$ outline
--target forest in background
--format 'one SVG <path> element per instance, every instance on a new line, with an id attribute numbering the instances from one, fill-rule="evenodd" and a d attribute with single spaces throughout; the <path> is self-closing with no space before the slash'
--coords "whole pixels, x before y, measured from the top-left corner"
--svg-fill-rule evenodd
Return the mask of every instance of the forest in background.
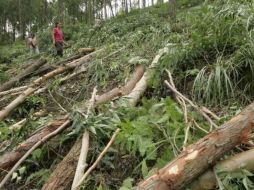
<path id="1" fill-rule="evenodd" d="M 114 16 L 118 14 L 126 14 L 134 9 L 139 9 L 144 8 L 148 6 L 152 6 L 156 4 L 162 4 L 164 0 L 113 0 L 115 1 L 107 0 L 1 0 L 0 7 L 0 28 L 1 43 L 7 43 L 5 42 L 15 41 L 16 37 L 20 36 L 23 40 L 30 33 L 35 33 L 48 27 L 56 22 L 60 22 L 63 24 L 73 24 L 82 22 L 88 24 L 94 24 L 95 19 L 107 19 Z"/>

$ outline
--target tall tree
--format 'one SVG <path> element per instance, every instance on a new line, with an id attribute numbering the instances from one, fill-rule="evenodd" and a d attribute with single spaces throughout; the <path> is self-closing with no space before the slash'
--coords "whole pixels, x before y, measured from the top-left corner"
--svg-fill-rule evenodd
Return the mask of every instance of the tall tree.
<path id="1" fill-rule="evenodd" d="M 169 13 L 170 17 L 173 22 L 176 20 L 176 0 L 169 0 Z"/>

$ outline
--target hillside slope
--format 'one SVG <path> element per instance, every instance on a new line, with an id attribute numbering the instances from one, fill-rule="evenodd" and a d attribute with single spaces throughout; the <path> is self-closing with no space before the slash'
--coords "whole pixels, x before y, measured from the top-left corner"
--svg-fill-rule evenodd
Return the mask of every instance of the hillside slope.
<path id="1" fill-rule="evenodd" d="M 143 179 L 155 173 L 158 169 L 163 167 L 186 149 L 187 145 L 192 144 L 238 113 L 253 100 L 253 83 L 254 73 L 253 60 L 254 56 L 252 35 L 254 27 L 252 13 L 254 8 L 251 2 L 231 0 L 200 3 L 194 0 L 192 5 L 185 1 L 179 1 L 177 17 L 176 22 L 171 21 L 168 15 L 168 8 L 165 4 L 140 10 L 134 10 L 127 15 L 121 15 L 103 22 L 100 27 L 89 26 L 83 24 L 67 25 L 63 28 L 67 42 L 72 46 L 66 49 L 63 58 L 58 58 L 53 55 L 50 28 L 38 33 L 38 40 L 42 54 L 33 56 L 27 52 L 23 42 L 17 42 L 9 46 L 1 47 L 0 82 L 2 84 L 23 71 L 41 57 L 47 59 L 47 66 L 50 70 L 64 68 L 70 63 L 76 63 L 86 58 L 81 58 L 62 64 L 56 64 L 78 53 L 79 48 L 94 47 L 96 53 L 92 53 L 93 57 L 81 62 L 78 66 L 40 83 L 38 88 L 43 90 L 27 97 L 24 102 L 12 111 L 10 115 L 0 122 L 0 150 L 2 155 L 0 159 L 0 165 L 5 155 L 21 147 L 22 155 L 28 150 L 17 145 L 36 134 L 43 133 L 49 133 L 68 119 L 71 124 L 62 132 L 43 145 L 37 148 L 19 167 L 12 175 L 12 179 L 5 185 L 6 189 L 50 189 L 50 182 L 57 184 L 57 189 L 70 189 L 75 167 L 77 163 L 82 135 L 85 130 L 89 131 L 90 139 L 87 163 L 90 167 L 106 145 L 117 128 L 121 129 L 114 142 L 99 164 L 90 174 L 82 185 L 83 189 L 130 189 Z M 251 174 L 244 169 L 238 176 L 231 173 L 223 173 L 218 170 L 218 174 L 227 189 L 249 189 L 253 188 L 250 178 Z M 187 103 L 179 103 L 179 97 L 165 85 L 164 80 L 170 80 L 167 70 L 171 71 L 176 89 L 201 107 L 206 106 L 220 117 L 219 120 L 214 119 L 211 113 L 206 112 L 211 120 L 207 120 L 194 107 Z M 133 85 L 143 76 L 143 69 L 139 70 L 138 76 L 131 74 L 143 64 L 149 74 L 146 88 L 135 106 L 129 106 L 130 96 L 137 93 Z M 95 86 L 97 90 L 96 102 L 100 100 L 100 95 L 114 89 L 116 94 L 100 105 L 89 106 L 88 102 Z M 23 91 L 0 96 L 0 106 L 2 110 Z M 32 84 L 39 76 L 33 75 L 17 83 L 15 87 Z M 251 148 L 251 143 L 236 148 L 226 153 L 225 158 L 232 154 Z M 55 169 L 62 168 L 66 168 L 66 173 L 55 173 Z M 28 144 L 30 148 L 40 137 Z M 4 170 L 1 173 L 1 179 L 7 174 Z M 133 81 L 132 86 L 126 81 Z M 62 181 L 61 175 L 67 178 Z M 154 67 L 148 66 L 155 62 Z M 44 71 L 40 76 L 50 71 Z M 13 127 L 18 121 L 23 121 Z M 62 160 L 69 159 L 67 163 Z"/>

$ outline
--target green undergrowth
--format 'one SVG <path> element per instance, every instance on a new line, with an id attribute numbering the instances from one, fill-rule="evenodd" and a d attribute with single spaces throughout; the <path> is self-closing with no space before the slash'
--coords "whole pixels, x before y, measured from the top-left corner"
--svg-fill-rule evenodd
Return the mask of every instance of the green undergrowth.
<path id="1" fill-rule="evenodd" d="M 116 17 L 103 22 L 101 26 L 96 28 L 82 23 L 72 25 L 67 23 L 63 27 L 66 40 L 71 46 L 65 50 L 64 58 L 55 58 L 51 38 L 51 27 L 38 33 L 39 45 L 42 53 L 38 56 L 46 58 L 52 66 L 56 62 L 77 53 L 78 49 L 84 47 L 93 47 L 105 50 L 86 65 L 87 71 L 61 85 L 60 79 L 66 75 L 59 76 L 45 83 L 49 90 L 43 94 L 30 97 L 17 109 L 13 112 L 12 116 L 0 124 L 0 141 L 7 146 L 1 146 L 0 152 L 8 151 L 30 136 L 33 131 L 39 128 L 54 118 L 64 115 L 66 109 L 73 121 L 72 126 L 63 133 L 36 150 L 20 167 L 13 175 L 9 188 L 14 188 L 21 184 L 32 189 L 39 189 L 66 154 L 77 138 L 85 129 L 89 130 L 91 137 L 91 144 L 88 156 L 88 164 L 93 163 L 111 137 L 116 128 L 120 128 L 121 132 L 117 137 L 115 143 L 83 185 L 83 189 L 99 190 L 118 189 L 125 190 L 130 189 L 142 179 L 151 175 L 161 168 L 181 152 L 186 135 L 188 126 L 184 123 L 182 109 L 177 103 L 170 98 L 174 95 L 164 84 L 164 80 L 168 78 L 165 68 L 171 71 L 178 90 L 200 105 L 205 105 L 220 115 L 222 119 L 217 123 L 220 125 L 241 111 L 244 106 L 253 98 L 253 82 L 254 73 L 253 60 L 254 56 L 252 39 L 254 22 L 252 14 L 254 7 L 250 1 L 239 1 L 235 0 L 208 2 L 178 0 L 178 10 L 175 24 L 168 18 L 168 8 L 166 4 L 158 5 L 142 10 L 133 10 L 127 15 L 121 14 Z M 113 101 L 111 105 L 101 105 L 93 111 L 92 115 L 86 119 L 74 109 L 90 98 L 92 90 L 96 85 L 100 94 L 125 83 L 138 64 L 144 64 L 148 66 L 161 48 L 166 46 L 170 49 L 160 60 L 153 78 L 148 83 L 148 90 L 136 108 L 124 106 L 126 102 Z M 7 52 L 8 48 L 1 51 L 1 62 L 6 63 L 0 66 L 0 83 L 10 78 L 9 73 L 15 73 L 15 69 L 23 66 L 39 57 L 29 55 L 28 49 L 24 48 L 23 42 L 15 42 L 12 52 Z M 226 188 L 233 189 L 252 189 L 250 172 L 242 171 L 234 175 L 217 171 Z M 194 143 L 206 134 L 190 122 L 190 129 L 187 136 L 187 144 Z M 194 119 L 204 129 L 209 131 L 209 127 L 206 121 L 192 108 L 188 106 L 188 117 Z M 23 124 L 20 130 L 12 131 L 7 127 L 22 119 L 28 117 L 27 123 Z M 32 117 L 33 113 L 41 109 L 46 109 L 47 115 L 40 118 Z M 28 84 L 29 80 L 23 83 Z"/>

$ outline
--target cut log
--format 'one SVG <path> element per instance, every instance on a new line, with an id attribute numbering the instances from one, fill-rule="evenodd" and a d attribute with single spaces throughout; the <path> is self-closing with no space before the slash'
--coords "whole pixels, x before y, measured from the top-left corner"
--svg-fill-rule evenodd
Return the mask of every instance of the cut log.
<path id="1" fill-rule="evenodd" d="M 144 70 L 139 66 L 134 74 L 130 79 L 130 80 L 122 89 L 126 89 L 122 92 L 120 88 L 116 88 L 105 94 L 96 99 L 96 105 L 107 102 L 120 95 L 124 95 L 128 95 L 127 101 L 130 101 L 130 105 L 135 106 L 139 99 L 143 94 L 145 90 L 147 87 L 147 81 L 151 76 L 152 78 L 152 73 L 151 71 L 145 72 L 146 73 L 146 77 L 144 78 Z M 65 158 L 59 165 L 50 177 L 48 182 L 45 183 L 42 189 L 43 190 L 48 190 L 55 189 L 66 190 L 70 188 L 71 182 L 73 179 L 74 173 L 68 172 L 68 175 L 70 175 L 67 179 L 71 180 L 70 182 L 66 180 L 65 181 L 61 179 L 65 179 L 67 176 L 65 173 L 65 167 L 68 166 L 68 162 L 64 161 L 67 160 L 69 161 L 72 160 L 71 163 L 75 162 L 76 164 L 74 166 L 70 165 L 69 168 L 72 171 L 74 171 L 76 165 L 79 159 L 71 157 L 73 153 L 77 154 L 79 150 L 79 149 L 76 148 L 81 144 L 81 140 L 77 141 Z M 161 50 L 160 50 L 159 54 L 156 56 L 151 65 L 149 68 L 152 70 L 152 68 L 156 66 L 159 60 L 164 53 L 168 51 L 168 50 L 169 49 L 165 48 Z M 126 92 L 126 94 L 123 94 L 123 92 Z M 62 184 L 65 183 L 65 185 Z"/>
<path id="2" fill-rule="evenodd" d="M 81 137 L 80 139 L 76 141 L 76 142 L 69 152 L 65 157 L 58 165 L 57 167 L 44 185 L 42 189 L 43 190 L 53 190 L 51 189 L 65 190 L 70 189 L 74 176 L 76 168 L 78 161 L 79 154 L 81 146 Z M 123 87 L 122 88 L 126 90 L 122 92 L 117 87 L 113 94 L 112 91 L 106 93 L 100 96 L 96 99 L 95 106 L 99 103 L 101 104 L 110 101 L 114 98 L 118 96 L 123 94 L 123 92 L 127 93 L 132 91 L 136 84 L 140 79 L 144 73 L 144 69 L 140 69 L 143 67 L 139 66 L 138 66 L 136 70 L 132 76 L 127 84 Z M 88 104 L 88 102 L 85 102 L 85 108 Z M 67 167 L 68 168 L 68 172 L 66 172 Z M 83 110 L 85 111 L 84 107 Z"/>
<path id="3" fill-rule="evenodd" d="M 219 167 L 222 170 L 226 172 L 233 172 L 237 171 L 241 169 L 245 169 L 251 172 L 254 172 L 254 149 L 252 149 L 235 155 L 225 160 L 218 162 L 215 167 Z M 207 190 L 216 189 L 216 179 L 212 170 L 208 170 L 198 178 L 198 179 L 191 183 L 189 187 L 190 190 Z"/>
<path id="4" fill-rule="evenodd" d="M 41 59 L 31 65 L 20 74 L 14 77 L 9 81 L 5 83 L 0 86 L 0 92 L 8 90 L 15 86 L 17 83 L 23 80 L 27 77 L 31 75 L 32 75 L 33 72 L 36 71 L 36 70 L 47 62 L 45 59 Z"/>
<path id="5" fill-rule="evenodd" d="M 62 125 L 65 121 L 69 119 L 69 116 L 67 115 L 62 119 L 56 120 L 52 122 L 45 127 L 37 133 L 25 141 L 14 150 L 11 152 L 9 152 L 0 157 L 0 169 L 6 170 L 7 169 L 13 166 L 17 160 L 18 160 L 31 148 L 34 143 L 48 134 L 55 130 Z M 136 82 L 143 76 L 140 76 L 140 73 L 136 72 L 139 70 L 139 72 L 143 72 L 143 70 L 141 71 L 142 70 L 137 69 L 135 73 L 134 71 L 133 78 L 136 78 Z M 135 84 L 132 86 L 128 83 L 125 85 L 131 87 L 129 88 L 134 88 Z M 136 75 L 138 75 L 141 77 L 139 78 L 137 78 Z M 130 83 L 132 83 L 132 80 L 130 80 Z M 99 101 L 100 99 L 100 95 L 98 99 Z M 107 101 L 103 98 L 105 102 Z"/>
<path id="6" fill-rule="evenodd" d="M 45 136 L 33 145 L 22 157 L 14 166 L 8 173 L 1 182 L 0 185 L 0 189 L 2 189 L 6 182 L 9 180 L 12 175 L 18 168 L 30 155 L 34 150 L 43 144 L 47 141 L 55 136 L 66 128 L 71 122 L 70 120 L 67 120 L 59 127 L 51 133 Z"/>
<path id="7" fill-rule="evenodd" d="M 0 169 L 3 170 L 7 170 L 11 167 L 28 151 L 34 144 L 40 140 L 45 136 L 56 130 L 59 127 L 67 120 L 65 119 L 61 120 L 58 120 L 50 123 L 44 128 L 39 132 L 29 138 L 18 146 L 17 148 L 10 152 L 5 153 L 5 154 L 0 157 Z"/>
<path id="8" fill-rule="evenodd" d="M 79 48 L 78 51 L 79 53 L 84 54 L 90 53 L 96 50 L 93 48 Z"/>
<path id="9" fill-rule="evenodd" d="M 209 134 L 192 145 L 188 146 L 182 153 L 171 162 L 155 174 L 150 177 L 139 183 L 136 189 L 141 190 L 149 190 L 153 189 L 160 190 L 181 190 L 193 181 L 197 177 L 205 171 L 212 165 L 226 152 L 230 150 L 237 145 L 242 143 L 247 142 L 250 134 L 254 129 L 254 102 L 239 114 L 223 125 L 218 129 Z"/>
<path id="10" fill-rule="evenodd" d="M 10 94 L 19 92 L 28 88 L 28 86 L 22 86 L 15 88 L 5 91 L 0 92 L 0 96 L 4 96 Z"/>
<path id="11" fill-rule="evenodd" d="M 21 94 L 22 92 L 22 90 L 26 90 L 27 88 L 33 86 L 31 85 L 29 86 L 23 86 L 11 89 L 11 90 L 0 92 L 0 96 L 6 95 L 10 95 L 9 96 L 4 98 L 5 99 L 1 99 L 0 102 L 4 100 L 9 98 L 10 97 Z M 87 69 L 88 68 L 82 67 L 77 70 L 76 70 L 71 74 L 64 77 L 59 80 L 60 84 L 65 82 L 74 78 L 78 75 L 87 71 Z M 39 89 L 33 94 L 39 94 L 44 92 L 49 88 L 45 87 L 43 87 Z"/>
<path id="12" fill-rule="evenodd" d="M 78 184 L 77 185 L 74 189 L 79 189 L 79 188 L 87 177 L 92 171 L 93 170 L 97 167 L 98 164 L 104 156 L 108 151 L 110 147 L 113 143 L 116 137 L 120 131 L 119 127 L 114 133 L 112 136 L 112 137 L 106 146 L 100 154 L 96 160 L 93 164 L 85 173 L 82 177 Z"/>
<path id="13" fill-rule="evenodd" d="M 156 67 L 157 66 L 160 59 L 167 51 L 168 53 L 168 48 L 166 47 L 164 48 L 159 50 L 159 51 L 158 55 L 156 55 L 148 69 L 144 74 L 143 76 L 132 91 L 127 97 L 128 101 L 130 106 L 135 106 L 140 99 L 141 97 L 144 93 L 147 88 L 148 80 L 152 77 Z"/>
<path id="14" fill-rule="evenodd" d="M 53 189 L 62 190 L 69 190 L 72 184 L 72 183 L 76 168 L 79 157 L 81 146 L 81 139 L 79 138 L 69 152 L 65 157 L 57 166 L 54 171 L 50 176 L 46 183 L 44 185 L 41 190 L 55 190 Z"/>
<path id="15" fill-rule="evenodd" d="M 142 77 L 145 71 L 145 69 L 144 65 L 138 65 L 135 71 L 135 72 L 130 79 L 126 85 L 122 87 L 119 87 L 115 88 L 108 92 L 102 95 L 98 98 L 96 100 L 96 105 L 98 105 L 107 102 L 109 100 L 111 100 L 116 97 L 120 97 L 126 95 L 130 93 L 137 83 Z"/>
<path id="16" fill-rule="evenodd" d="M 84 135 L 83 133 L 82 143 L 82 147 L 80 153 L 77 167 L 75 175 L 73 181 L 71 189 L 75 189 L 75 188 L 82 177 L 85 169 L 87 165 L 86 160 L 88 152 L 89 146 L 89 132 L 87 131 L 85 131 Z"/>
<path id="17" fill-rule="evenodd" d="M 80 58 L 85 55 L 81 53 L 76 55 L 75 55 L 67 58 L 56 63 L 52 65 L 53 64 L 47 64 L 43 66 L 35 72 L 34 72 L 33 76 L 39 76 L 46 73 L 51 71 L 57 68 L 57 67 L 62 65 Z"/>
<path id="18" fill-rule="evenodd" d="M 32 85 L 21 94 L 8 105 L 0 111 L 0 121 L 7 117 L 12 111 L 22 103 L 24 102 L 26 98 L 32 94 L 37 90 L 39 85 L 40 85 L 45 81 L 51 78 L 68 70 L 73 69 L 81 65 L 82 64 L 89 62 L 92 58 L 100 52 L 103 50 L 99 50 L 94 52 L 79 59 L 58 68 L 53 71 L 50 72 L 32 82 Z"/>

